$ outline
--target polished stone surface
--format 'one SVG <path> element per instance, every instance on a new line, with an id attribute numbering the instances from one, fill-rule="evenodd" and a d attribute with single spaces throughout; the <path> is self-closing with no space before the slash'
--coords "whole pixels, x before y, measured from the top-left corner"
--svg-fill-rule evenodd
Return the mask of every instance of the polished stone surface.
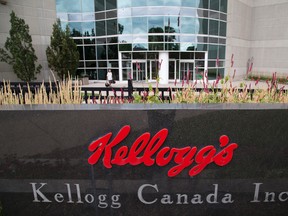
<path id="1" fill-rule="evenodd" d="M 270 215 L 287 215 L 288 189 L 288 132 L 288 118 L 287 105 L 280 104 L 252 105 L 236 105 L 229 104 L 201 105 L 164 105 L 102 106 L 96 105 L 72 106 L 0 106 L 0 199 L 5 215 L 138 215 L 142 216 L 151 215 Z M 163 167 L 138 165 L 113 166 L 110 170 L 104 167 L 101 158 L 98 163 L 92 166 L 87 161 L 91 154 L 87 147 L 94 141 L 110 132 L 113 132 L 112 140 L 124 125 L 131 125 L 131 132 L 125 140 L 113 149 L 113 154 L 123 145 L 130 147 L 135 140 L 146 131 L 153 135 L 164 128 L 168 128 L 169 134 L 163 145 L 176 148 L 195 147 L 199 150 L 205 146 L 212 145 L 220 152 L 219 137 L 226 134 L 230 139 L 229 143 L 237 143 L 238 147 L 234 152 L 232 161 L 228 165 L 221 167 L 211 163 L 198 175 L 190 177 L 188 173 L 195 162 L 173 178 L 167 176 L 168 170 L 175 165 L 174 161 Z M 138 192 L 144 184 L 143 199 L 147 202 L 156 202 L 152 204 L 143 203 Z M 187 205 L 184 197 L 178 201 L 177 194 L 187 194 Z M 119 202 L 121 207 L 117 209 Z"/>

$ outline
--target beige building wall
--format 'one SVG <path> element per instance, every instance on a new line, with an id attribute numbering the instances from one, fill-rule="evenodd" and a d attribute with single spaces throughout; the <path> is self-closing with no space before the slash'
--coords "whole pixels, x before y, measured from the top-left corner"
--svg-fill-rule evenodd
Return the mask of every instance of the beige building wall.
<path id="1" fill-rule="evenodd" d="M 288 60 L 287 62 L 288 50 L 288 0 L 228 0 L 228 12 L 227 43 L 226 54 L 227 64 L 226 74 L 231 74 L 236 68 L 236 78 L 241 79 L 246 76 L 248 60 L 253 58 L 253 66 L 252 73 L 256 75 L 272 76 L 272 73 L 277 72 L 278 76 L 287 77 L 288 75 Z M 230 61 L 232 53 L 234 56 L 234 68 L 230 69 Z"/>
<path id="2" fill-rule="evenodd" d="M 12 10 L 18 15 L 16 16 L 23 18 L 29 26 L 32 39 L 33 46 L 38 58 L 38 62 L 43 66 L 41 73 L 37 77 L 37 81 L 47 80 L 52 76 L 48 67 L 46 56 L 46 49 L 48 44 L 50 44 L 50 37 L 52 33 L 52 26 L 56 19 L 56 11 L 55 0 L 4 0 L 8 3 L 6 5 L 0 4 L 0 47 L 4 47 L 6 39 L 9 35 L 10 26 L 10 14 Z M 20 81 L 14 73 L 12 67 L 4 62 L 0 62 L 0 80 Z"/>

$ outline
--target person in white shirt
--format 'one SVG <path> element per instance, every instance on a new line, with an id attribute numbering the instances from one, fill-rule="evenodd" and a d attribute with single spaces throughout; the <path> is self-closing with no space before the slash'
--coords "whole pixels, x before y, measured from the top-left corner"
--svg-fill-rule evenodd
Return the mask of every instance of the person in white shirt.
<path id="1" fill-rule="evenodd" d="M 109 83 L 109 84 L 113 83 L 113 78 L 111 70 L 109 69 L 107 73 L 107 80 Z"/>

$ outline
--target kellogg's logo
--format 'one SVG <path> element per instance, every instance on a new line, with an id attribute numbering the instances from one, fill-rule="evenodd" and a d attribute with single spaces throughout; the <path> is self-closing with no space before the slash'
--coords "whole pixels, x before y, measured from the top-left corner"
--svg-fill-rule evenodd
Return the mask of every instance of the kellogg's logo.
<path id="1" fill-rule="evenodd" d="M 188 167 L 190 168 L 188 172 L 190 176 L 195 176 L 202 172 L 211 162 L 219 166 L 225 166 L 230 163 L 233 157 L 234 150 L 238 148 L 238 143 L 229 143 L 229 136 L 224 135 L 219 138 L 219 144 L 221 149 L 218 153 L 214 145 L 208 145 L 200 149 L 194 146 L 189 146 L 181 148 L 168 147 L 163 145 L 168 135 L 168 129 L 164 128 L 158 132 L 151 138 L 151 134 L 147 132 L 139 136 L 130 147 L 124 145 L 119 148 L 113 156 L 112 149 L 126 139 L 130 132 L 131 128 L 128 124 L 127 126 L 122 127 L 114 139 L 111 141 L 112 132 L 109 133 L 99 138 L 91 143 L 88 148 L 92 154 L 88 159 L 88 163 L 91 165 L 97 164 L 100 158 L 103 156 L 103 165 L 107 168 L 112 168 L 113 165 L 123 166 L 129 164 L 135 166 L 142 164 L 146 166 L 157 166 L 162 167 L 167 165 L 170 163 L 175 163 L 175 166 L 168 170 L 168 177 L 175 177 Z"/>

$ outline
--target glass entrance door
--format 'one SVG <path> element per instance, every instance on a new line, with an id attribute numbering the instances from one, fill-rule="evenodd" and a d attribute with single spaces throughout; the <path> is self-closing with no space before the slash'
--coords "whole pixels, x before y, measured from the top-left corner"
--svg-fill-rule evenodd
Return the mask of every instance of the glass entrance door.
<path id="1" fill-rule="evenodd" d="M 143 81 L 147 79 L 147 78 L 146 61 L 141 60 L 137 61 L 135 59 L 132 63 L 132 79 L 136 81 Z"/>
<path id="2" fill-rule="evenodd" d="M 180 64 L 180 75 L 179 73 L 180 80 L 193 80 L 194 78 L 194 61 L 181 61 Z"/>

